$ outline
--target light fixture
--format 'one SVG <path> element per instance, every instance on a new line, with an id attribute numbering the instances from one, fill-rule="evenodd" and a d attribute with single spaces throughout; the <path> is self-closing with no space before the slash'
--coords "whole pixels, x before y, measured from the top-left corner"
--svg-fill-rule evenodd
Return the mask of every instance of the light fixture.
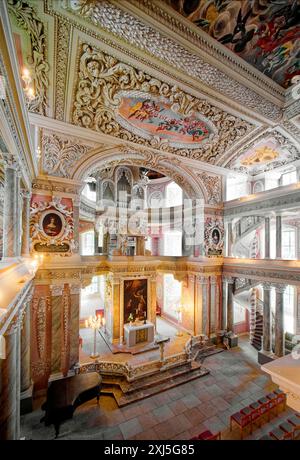
<path id="1" fill-rule="evenodd" d="M 101 319 L 100 315 L 94 316 L 95 317 L 90 316 L 85 322 L 85 324 L 86 328 L 90 328 L 94 330 L 94 350 L 90 357 L 94 359 L 98 357 L 99 355 L 96 351 L 96 333 L 99 328 L 100 328 L 101 324 Z"/>
<path id="2" fill-rule="evenodd" d="M 183 308 L 184 307 L 180 306 L 175 310 L 177 314 L 177 318 L 178 324 L 181 324 L 182 322 L 182 314 Z M 176 333 L 176 336 L 179 337 L 183 336 L 182 330 L 180 329 L 178 329 Z"/>
<path id="3" fill-rule="evenodd" d="M 24 67 L 23 72 L 21 77 L 24 83 L 24 90 L 26 97 L 29 101 L 32 101 L 35 97 L 35 95 L 33 87 L 31 86 L 32 80 L 29 70 L 26 67 L 25 69 Z"/>

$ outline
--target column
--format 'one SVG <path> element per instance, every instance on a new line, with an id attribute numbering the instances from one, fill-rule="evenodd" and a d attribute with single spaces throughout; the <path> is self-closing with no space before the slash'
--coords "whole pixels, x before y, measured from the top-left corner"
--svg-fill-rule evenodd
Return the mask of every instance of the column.
<path id="1" fill-rule="evenodd" d="M 73 199 L 73 209 L 74 229 L 74 237 L 75 247 L 73 252 L 75 253 L 79 253 L 80 252 L 79 241 L 80 243 L 79 226 L 80 204 L 80 197 L 76 197 L 74 198 Z"/>
<path id="2" fill-rule="evenodd" d="M 275 318 L 275 354 L 278 358 L 284 356 L 284 310 L 283 299 L 284 291 L 287 285 L 275 284 L 276 297 Z"/>
<path id="3" fill-rule="evenodd" d="M 295 333 L 296 335 L 300 335 L 300 287 L 298 286 L 297 285 L 296 298 L 296 303 L 295 316 L 296 328 Z"/>
<path id="4" fill-rule="evenodd" d="M 111 317 L 111 336 L 112 342 L 116 343 L 118 342 L 123 343 L 123 336 L 124 314 L 124 306 L 120 303 L 121 296 L 120 290 L 121 280 L 118 278 L 114 278 L 112 286 L 112 307 L 113 311 Z M 122 297 L 124 297 L 123 292 L 122 293 Z"/>
<path id="5" fill-rule="evenodd" d="M 220 327 L 223 332 L 226 328 L 227 320 L 227 283 L 226 278 L 223 278 L 222 276 L 222 307 L 221 322 Z"/>
<path id="6" fill-rule="evenodd" d="M 97 229 L 95 227 L 94 232 L 94 255 L 98 255 L 99 253 L 99 234 Z"/>
<path id="7" fill-rule="evenodd" d="M 21 414 L 29 412 L 32 410 L 32 391 L 33 389 L 31 379 L 31 370 L 30 349 L 31 335 L 30 330 L 31 326 L 30 319 L 30 301 L 27 301 L 22 322 L 21 335 L 21 385 L 20 389 L 21 393 Z"/>
<path id="8" fill-rule="evenodd" d="M 263 283 L 264 300 L 263 313 L 263 340 L 262 351 L 267 353 L 271 351 L 271 295 L 270 297 L 271 284 L 269 283 Z"/>
<path id="9" fill-rule="evenodd" d="M 150 311 L 147 312 L 147 320 L 153 323 L 156 331 L 156 274 L 155 274 L 151 276 L 149 281 L 150 285 Z"/>
<path id="10" fill-rule="evenodd" d="M 217 289 L 217 280 L 216 276 L 211 276 L 210 279 L 210 335 L 215 334 L 216 332 L 217 320 L 218 316 Z"/>
<path id="11" fill-rule="evenodd" d="M 188 243 L 188 239 L 189 240 L 192 238 L 188 235 L 187 237 L 187 233 L 183 230 L 182 237 L 182 256 L 189 257 L 193 254 L 193 246 Z"/>
<path id="12" fill-rule="evenodd" d="M 276 215 L 276 258 L 279 258 L 279 260 L 282 256 L 282 220 L 281 215 Z"/>
<path id="13" fill-rule="evenodd" d="M 17 329 L 15 325 L 11 325 L 9 330 L 5 335 L 6 359 L 0 359 L 0 440 L 16 440 L 17 438 L 17 390 L 17 374 L 18 374 L 16 365 L 17 359 L 17 352 L 18 348 L 17 341 Z"/>
<path id="14" fill-rule="evenodd" d="M 21 326 L 20 322 L 21 318 L 19 318 L 17 322 L 16 335 L 16 360 L 15 364 L 16 370 L 16 416 L 15 425 L 16 435 L 16 439 L 20 439 L 20 414 L 21 392 Z"/>
<path id="15" fill-rule="evenodd" d="M 28 256 L 30 252 L 29 243 L 30 236 L 29 232 L 30 224 L 30 197 L 31 195 L 29 191 L 23 190 L 22 193 L 23 200 L 22 215 L 22 229 L 21 250 L 21 255 L 26 256 Z"/>
<path id="16" fill-rule="evenodd" d="M 264 257 L 266 258 L 270 258 L 270 217 L 265 217 L 265 253 Z"/>
<path id="17" fill-rule="evenodd" d="M 296 256 L 297 260 L 300 260 L 300 226 L 297 226 L 296 231 Z"/>
<path id="18" fill-rule="evenodd" d="M 79 362 L 79 332 L 80 310 L 80 304 L 81 284 L 71 284 L 70 287 L 71 309 L 70 314 L 70 359 L 69 366 L 70 368 Z"/>
<path id="19" fill-rule="evenodd" d="M 54 285 L 50 285 L 51 307 L 51 370 L 51 374 L 59 374 L 61 371 L 61 357 L 63 338 L 62 321 L 62 317 L 63 287 L 62 283 L 61 285 L 52 284 Z"/>
<path id="20" fill-rule="evenodd" d="M 227 331 L 233 331 L 234 320 L 233 315 L 233 290 L 234 278 L 230 278 L 232 277 L 226 279 L 227 283 L 227 328 L 226 326 Z"/>
<path id="21" fill-rule="evenodd" d="M 300 182 L 300 166 L 297 166 L 296 169 L 297 178 L 297 182 Z"/>
<path id="22" fill-rule="evenodd" d="M 194 289 L 194 335 L 199 335 L 203 333 L 203 286 L 206 282 L 204 277 L 196 275 L 196 276 L 192 275 L 188 275 L 188 292 L 186 294 L 190 293 L 189 300 L 190 300 L 189 304 L 192 305 L 191 291 Z"/>
<path id="23" fill-rule="evenodd" d="M 13 161 L 13 157 L 10 155 L 5 157 L 5 174 L 4 197 L 3 220 L 3 257 L 12 258 L 18 256 L 19 234 L 18 229 L 20 225 L 18 212 L 19 206 L 19 184 L 20 180 L 18 176 L 16 163 Z"/>
<path id="24" fill-rule="evenodd" d="M 232 222 L 228 222 L 227 226 L 228 238 L 227 252 L 227 256 L 230 257 L 232 256 L 232 245 L 233 241 L 232 228 Z"/>

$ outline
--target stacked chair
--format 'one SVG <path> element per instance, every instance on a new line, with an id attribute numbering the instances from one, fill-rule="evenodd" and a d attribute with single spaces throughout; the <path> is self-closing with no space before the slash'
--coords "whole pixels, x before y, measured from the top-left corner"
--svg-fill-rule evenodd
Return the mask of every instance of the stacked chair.
<path id="1" fill-rule="evenodd" d="M 213 433 L 209 430 L 207 430 L 192 438 L 190 439 L 193 440 L 220 440 L 221 438 L 221 432 Z"/>
<path id="2" fill-rule="evenodd" d="M 254 425 L 256 424 L 260 427 L 264 420 L 266 421 L 270 421 L 271 414 L 277 416 L 280 406 L 282 407 L 282 411 L 286 409 L 286 394 L 278 389 L 255 402 L 254 402 L 235 413 L 230 416 L 230 430 L 231 432 L 234 424 L 238 426 L 240 430 L 241 435 L 241 439 L 243 439 L 244 431 L 249 428 L 252 434 Z"/>

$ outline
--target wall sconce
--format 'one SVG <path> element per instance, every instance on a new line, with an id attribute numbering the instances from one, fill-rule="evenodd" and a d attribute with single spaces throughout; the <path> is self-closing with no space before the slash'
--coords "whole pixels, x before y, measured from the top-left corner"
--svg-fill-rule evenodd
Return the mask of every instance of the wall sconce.
<path id="1" fill-rule="evenodd" d="M 23 73 L 21 77 L 24 83 L 24 91 L 26 96 L 29 101 L 33 100 L 35 97 L 34 89 L 33 89 L 31 85 L 32 81 L 29 70 L 27 68 L 23 68 Z"/>

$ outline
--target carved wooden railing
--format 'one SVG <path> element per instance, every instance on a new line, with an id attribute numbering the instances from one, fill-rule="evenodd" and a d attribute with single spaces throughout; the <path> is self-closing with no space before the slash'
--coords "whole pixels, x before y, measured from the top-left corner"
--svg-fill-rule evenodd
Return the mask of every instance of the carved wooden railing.
<path id="1" fill-rule="evenodd" d="M 189 338 L 184 347 L 184 351 L 165 357 L 163 361 L 159 359 L 146 363 L 134 366 L 130 365 L 127 361 L 123 363 L 110 361 L 97 361 L 86 363 L 81 363 L 74 367 L 75 374 L 91 372 L 98 372 L 103 375 L 124 376 L 128 382 L 131 382 L 149 375 L 168 370 L 173 367 L 182 366 L 186 364 L 191 364 L 196 355 L 197 350 L 199 346 L 203 346 L 206 342 L 206 336 L 200 335 L 198 336 L 193 336 Z"/>

